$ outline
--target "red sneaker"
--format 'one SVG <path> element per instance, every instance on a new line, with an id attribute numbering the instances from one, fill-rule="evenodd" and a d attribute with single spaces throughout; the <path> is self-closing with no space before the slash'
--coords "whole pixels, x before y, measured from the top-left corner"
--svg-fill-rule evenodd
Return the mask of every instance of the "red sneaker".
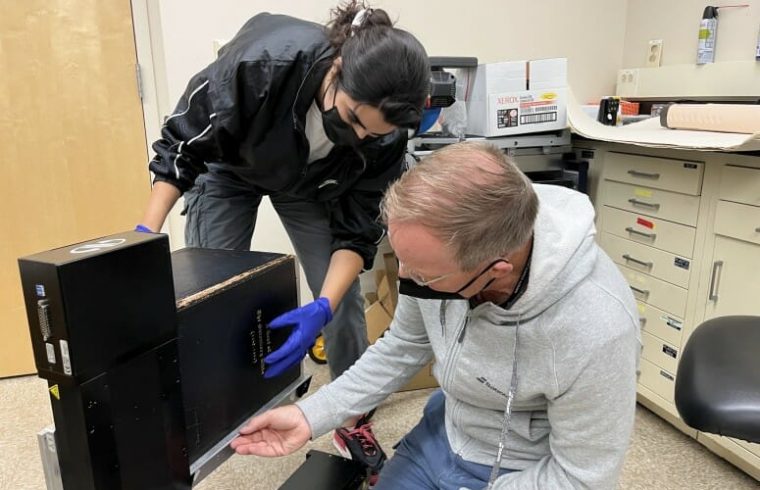
<path id="1" fill-rule="evenodd" d="M 334 433 L 333 442 L 336 448 L 342 456 L 364 464 L 376 475 L 381 469 L 386 459 L 386 455 L 374 435 L 372 430 L 371 423 L 367 421 L 367 417 L 362 417 L 353 429 L 345 428 L 336 429 Z"/>

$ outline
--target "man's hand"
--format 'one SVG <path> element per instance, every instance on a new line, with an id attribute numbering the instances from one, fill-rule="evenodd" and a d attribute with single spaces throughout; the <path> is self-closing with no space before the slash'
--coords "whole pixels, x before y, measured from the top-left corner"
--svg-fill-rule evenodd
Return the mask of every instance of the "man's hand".
<path id="1" fill-rule="evenodd" d="M 270 354 L 264 359 L 267 366 L 264 377 L 269 378 L 278 376 L 301 361 L 315 340 L 321 330 L 333 317 L 328 298 L 321 297 L 313 302 L 301 307 L 282 314 L 269 323 L 269 328 L 276 329 L 291 325 L 295 326 L 286 342 L 278 349 Z"/>
<path id="2" fill-rule="evenodd" d="M 299 408 L 295 405 L 288 405 L 268 411 L 261 415 L 253 418 L 240 431 L 241 435 L 232 441 L 230 445 L 237 454 L 269 457 L 282 456 L 290 454 L 301 448 L 311 437 L 311 430 L 305 417 Z"/>

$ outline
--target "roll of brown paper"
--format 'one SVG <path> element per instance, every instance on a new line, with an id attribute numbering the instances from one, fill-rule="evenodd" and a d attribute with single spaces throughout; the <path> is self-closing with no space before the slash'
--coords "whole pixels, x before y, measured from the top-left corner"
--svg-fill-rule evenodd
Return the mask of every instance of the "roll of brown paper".
<path id="1" fill-rule="evenodd" d="M 661 126 L 673 129 L 686 129 L 724 132 L 747 133 L 751 134 L 760 133 L 760 105 L 726 104 L 670 104 L 660 114 Z"/>

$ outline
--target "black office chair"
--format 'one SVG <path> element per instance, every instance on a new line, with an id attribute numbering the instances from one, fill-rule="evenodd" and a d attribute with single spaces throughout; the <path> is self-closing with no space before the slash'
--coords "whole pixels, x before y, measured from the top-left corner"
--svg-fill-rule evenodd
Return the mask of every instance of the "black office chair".
<path id="1" fill-rule="evenodd" d="M 700 431 L 736 438 L 751 442 L 760 443 L 760 316 L 724 316 L 705 321 L 695 329 L 684 348 L 678 368 L 675 389 L 675 405 L 685 424 Z"/>

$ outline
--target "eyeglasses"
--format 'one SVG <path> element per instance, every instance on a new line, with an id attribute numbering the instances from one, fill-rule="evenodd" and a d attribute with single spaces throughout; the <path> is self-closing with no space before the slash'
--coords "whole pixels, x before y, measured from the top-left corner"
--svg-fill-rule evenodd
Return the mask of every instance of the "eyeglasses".
<path id="1" fill-rule="evenodd" d="M 409 279 L 410 279 L 419 286 L 427 286 L 434 283 L 442 280 L 455 274 L 454 272 L 449 273 L 441 275 L 432 279 L 426 280 L 425 278 L 406 266 L 403 262 L 399 260 L 399 269 L 404 269 Z"/>

